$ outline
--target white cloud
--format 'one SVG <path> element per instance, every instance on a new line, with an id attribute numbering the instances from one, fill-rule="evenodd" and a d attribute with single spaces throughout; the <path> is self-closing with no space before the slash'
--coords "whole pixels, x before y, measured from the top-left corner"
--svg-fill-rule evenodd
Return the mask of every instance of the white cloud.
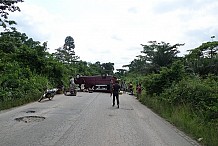
<path id="1" fill-rule="evenodd" d="M 99 60 L 101 63 L 110 62 L 115 63 L 115 68 L 120 68 L 124 65 L 128 64 L 139 55 L 142 48 L 139 44 L 144 44 L 151 40 L 164 41 L 171 44 L 180 43 L 185 43 L 185 46 L 179 48 L 182 53 L 187 53 L 184 51 L 197 47 L 205 41 L 210 41 L 210 37 L 213 35 L 218 36 L 217 32 L 218 28 L 217 23 L 218 23 L 216 10 L 218 3 L 216 0 L 195 0 L 191 1 L 187 0 L 118 0 L 112 0 L 108 1 L 104 0 L 82 0 L 78 1 L 74 0 L 54 0 L 49 2 L 44 0 L 28 0 L 20 5 L 21 11 L 20 13 L 13 13 L 12 17 L 18 24 L 18 30 L 24 32 L 35 40 L 43 42 L 47 41 L 51 52 L 64 44 L 64 39 L 68 36 L 72 36 L 75 41 L 75 52 L 82 60 L 94 63 Z"/>

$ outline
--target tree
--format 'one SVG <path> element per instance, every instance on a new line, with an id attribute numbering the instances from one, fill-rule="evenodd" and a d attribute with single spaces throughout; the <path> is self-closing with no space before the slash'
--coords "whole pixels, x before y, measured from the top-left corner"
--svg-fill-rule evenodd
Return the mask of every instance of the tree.
<path id="1" fill-rule="evenodd" d="M 218 52 L 218 42 L 216 41 L 212 42 L 202 43 L 202 45 L 194 49 L 190 50 L 187 51 L 189 51 L 189 55 L 185 56 L 188 58 L 193 58 L 197 59 L 202 58 L 213 58 L 217 56 Z"/>
<path id="2" fill-rule="evenodd" d="M 122 78 L 125 74 L 127 70 L 125 69 L 115 69 L 118 71 L 114 74 L 119 78 Z"/>
<path id="3" fill-rule="evenodd" d="M 152 66 L 150 67 L 155 67 L 156 72 L 157 71 L 161 68 L 159 67 L 166 67 L 172 64 L 172 63 L 177 56 L 178 52 L 179 54 L 178 48 L 179 46 L 183 46 L 185 44 L 176 44 L 171 46 L 169 43 L 165 43 L 165 42 L 158 43 L 155 41 L 149 41 L 150 45 L 145 45 L 141 44 L 143 47 L 143 51 L 141 51 L 145 56 L 143 57 L 146 62 L 146 64 Z"/>
<path id="4" fill-rule="evenodd" d="M 74 49 L 75 47 L 74 40 L 71 36 L 67 36 L 65 39 L 64 49 L 68 51 L 66 52 L 69 52 L 70 55 L 75 55 Z"/>
<path id="5" fill-rule="evenodd" d="M 165 43 L 165 42 L 158 43 L 155 41 L 148 41 L 149 45 L 145 45 L 141 44 L 142 48 L 143 46 L 143 51 L 141 51 L 142 55 L 135 56 L 138 58 L 132 61 L 131 64 L 123 66 L 124 67 L 129 67 L 129 72 L 141 73 L 146 74 L 154 72 L 159 72 L 161 67 L 165 67 L 170 66 L 173 62 L 174 60 L 178 58 L 177 56 L 178 52 L 179 54 L 178 47 L 183 45 L 185 44 L 176 44 L 171 46 L 169 43 Z"/>
<path id="6" fill-rule="evenodd" d="M 210 42 L 204 43 L 200 46 L 194 49 L 190 50 L 189 49 L 189 54 L 185 56 L 185 61 L 186 65 L 189 70 L 192 70 L 193 73 L 198 74 L 201 76 L 204 76 L 209 74 L 209 73 L 213 74 L 218 75 L 218 42 L 216 41 L 212 42 Z"/>
<path id="7" fill-rule="evenodd" d="M 21 33 L 16 31 L 10 31 L 12 32 L 7 32 L 1 33 L 0 42 L 1 42 L 0 45 L 1 46 L 0 50 L 4 52 L 5 54 L 5 56 L 10 56 L 10 59 L 12 60 L 6 60 L 10 62 L 13 61 L 18 61 L 21 67 L 27 67 L 31 69 L 29 70 L 35 71 L 35 72 L 40 74 L 43 70 L 45 66 L 45 63 L 48 57 L 47 58 L 48 53 L 45 51 L 48 49 L 46 44 L 45 42 L 42 46 L 39 41 L 35 41 L 31 38 L 28 38 L 25 33 Z"/>
<path id="8" fill-rule="evenodd" d="M 60 48 L 56 49 L 58 51 L 54 53 L 54 56 L 63 63 L 71 64 L 78 60 L 79 58 L 80 57 L 76 56 L 75 55 L 74 47 L 75 48 L 74 40 L 71 36 L 67 36 L 65 40 L 65 42 L 63 47 L 58 47 Z"/>
<path id="9" fill-rule="evenodd" d="M 131 62 L 129 65 L 125 65 L 122 67 L 128 67 L 129 68 L 129 72 L 135 72 L 133 73 L 139 72 L 137 73 L 142 73 L 145 67 L 146 62 L 138 58 L 136 59 L 135 59 L 132 61 Z"/>
<path id="10" fill-rule="evenodd" d="M 102 65 L 102 74 L 106 74 L 113 75 L 114 67 L 114 63 L 108 62 L 110 63 L 102 63 L 101 67 Z"/>
<path id="11" fill-rule="evenodd" d="M 89 71 L 91 75 L 97 75 L 101 74 L 102 70 L 101 63 L 98 61 L 93 64 L 92 63 L 88 63 Z"/>
<path id="12" fill-rule="evenodd" d="M 178 49 L 179 46 L 183 46 L 185 44 L 176 44 L 172 46 L 168 43 L 163 42 L 159 43 L 158 43 L 155 41 L 149 41 L 150 45 L 145 45 L 141 44 L 143 47 L 143 51 L 140 52 L 145 54 L 145 59 L 146 61 L 159 66 L 162 67 L 166 66 L 172 63 L 173 61 L 173 60 L 179 52 Z"/>
<path id="13" fill-rule="evenodd" d="M 4 29 L 8 30 L 10 29 L 7 29 L 7 24 L 9 25 L 16 24 L 16 22 L 11 20 L 8 20 L 9 11 L 10 12 L 20 11 L 20 8 L 18 6 L 14 5 L 19 2 L 23 2 L 23 0 L 0 0 L 0 16 L 1 14 L 0 21 L 0 27 L 1 25 Z M 13 30 L 16 28 L 11 27 L 12 30 L 13 28 Z"/>

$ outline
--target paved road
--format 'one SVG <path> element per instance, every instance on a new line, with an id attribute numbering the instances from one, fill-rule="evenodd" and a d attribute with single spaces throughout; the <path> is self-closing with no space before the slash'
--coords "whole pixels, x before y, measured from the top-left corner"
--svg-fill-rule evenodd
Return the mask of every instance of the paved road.
<path id="1" fill-rule="evenodd" d="M 72 96 L 56 95 L 52 101 L 44 100 L 41 102 L 36 102 L 23 106 L 9 110 L 0 112 L 0 146 L 190 146 L 197 145 L 197 143 L 186 136 L 181 132 L 140 103 L 132 96 L 126 94 L 120 95 L 120 108 L 112 107 L 111 104 L 111 98 L 109 94 L 103 93 L 85 93 L 79 92 L 77 96 Z"/>

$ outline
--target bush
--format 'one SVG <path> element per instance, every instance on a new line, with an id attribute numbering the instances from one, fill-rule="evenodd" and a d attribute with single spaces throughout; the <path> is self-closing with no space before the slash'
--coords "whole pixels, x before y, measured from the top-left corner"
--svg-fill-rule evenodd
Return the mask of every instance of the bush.
<path id="1" fill-rule="evenodd" d="M 195 112 L 196 112 L 206 120 L 210 120 L 214 118 L 218 118 L 218 92 L 217 88 L 218 86 L 218 82 L 211 77 L 206 78 L 208 79 L 192 78 L 184 79 L 170 88 L 166 89 L 165 92 L 160 95 L 163 100 L 165 100 L 174 105 L 190 105 Z"/>
<path id="2" fill-rule="evenodd" d="M 27 103 L 33 101 L 37 100 L 42 94 L 44 89 L 49 85 L 48 82 L 47 78 L 39 76 L 40 75 L 32 75 L 31 77 L 27 78 L 17 78 L 11 75 L 7 75 L 9 76 L 4 76 L 4 80 L 3 85 L 0 89 L 0 105 L 2 106 L 0 110 L 3 109 L 12 107 Z M 16 82 L 16 86 L 11 86 L 14 85 L 15 85 Z"/>
<path id="3" fill-rule="evenodd" d="M 161 68 L 161 70 L 159 74 L 153 74 L 146 76 L 144 81 L 143 85 L 146 89 L 147 93 L 150 95 L 156 94 L 159 95 L 166 89 L 172 86 L 173 83 L 176 83 L 180 81 L 184 77 L 185 73 L 184 67 L 180 61 L 177 61 L 172 64 L 171 68 L 167 68 L 165 67 Z"/>

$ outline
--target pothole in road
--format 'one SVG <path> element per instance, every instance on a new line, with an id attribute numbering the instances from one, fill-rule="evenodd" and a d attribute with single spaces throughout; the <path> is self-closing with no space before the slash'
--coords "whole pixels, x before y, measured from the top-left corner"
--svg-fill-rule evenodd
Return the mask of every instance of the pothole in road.
<path id="1" fill-rule="evenodd" d="M 27 113 L 35 113 L 35 111 L 31 110 L 27 111 L 25 112 Z"/>
<path id="2" fill-rule="evenodd" d="M 20 122 L 21 121 L 26 123 L 35 122 L 40 122 L 44 120 L 45 118 L 46 117 L 36 116 L 25 116 L 23 117 L 15 118 L 15 120 Z"/>

